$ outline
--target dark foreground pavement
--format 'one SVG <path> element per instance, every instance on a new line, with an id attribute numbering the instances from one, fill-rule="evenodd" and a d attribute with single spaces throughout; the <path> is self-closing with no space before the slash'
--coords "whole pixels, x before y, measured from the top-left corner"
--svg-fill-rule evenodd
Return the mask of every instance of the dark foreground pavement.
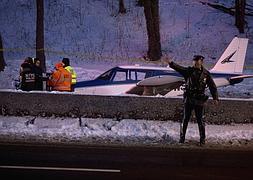
<path id="1" fill-rule="evenodd" d="M 199 147 L 192 148 L 186 147 L 169 147 L 164 148 L 158 147 L 126 147 L 106 146 L 56 145 L 50 144 L 46 145 L 32 144 L 10 144 L 2 143 L 0 146 L 0 179 L 72 179 L 70 180 L 79 179 L 231 179 L 253 179 L 253 151 L 248 149 L 238 149 L 222 148 L 224 149 Z"/>

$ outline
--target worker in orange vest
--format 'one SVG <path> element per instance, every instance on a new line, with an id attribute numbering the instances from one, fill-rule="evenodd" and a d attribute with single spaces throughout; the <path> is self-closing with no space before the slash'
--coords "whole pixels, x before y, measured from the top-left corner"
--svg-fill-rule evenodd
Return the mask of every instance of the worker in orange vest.
<path id="1" fill-rule="evenodd" d="M 52 88 L 52 90 L 59 91 L 71 91 L 71 83 L 72 79 L 71 77 L 71 73 L 69 72 L 65 69 L 64 68 L 62 63 L 57 63 L 55 66 L 55 70 L 52 74 L 49 81 L 49 86 L 53 87 Z"/>

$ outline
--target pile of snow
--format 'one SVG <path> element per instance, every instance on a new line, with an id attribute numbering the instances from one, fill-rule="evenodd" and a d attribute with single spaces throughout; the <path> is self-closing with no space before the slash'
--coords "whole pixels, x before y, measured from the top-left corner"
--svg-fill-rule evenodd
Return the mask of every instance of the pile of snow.
<path id="1" fill-rule="evenodd" d="M 71 142 L 94 143 L 117 143 L 129 145 L 133 144 L 146 144 L 155 145 L 160 144 L 177 145 L 179 138 L 179 123 L 168 121 L 157 121 L 135 120 L 127 119 L 119 121 L 112 119 L 93 119 L 85 118 L 81 119 L 61 118 L 57 117 L 45 118 L 40 117 L 36 118 L 32 117 L 12 117 L 0 116 L 0 139 L 8 139 L 28 141 L 33 140 L 40 142 L 46 141 L 47 142 Z M 253 124 L 240 124 L 235 125 L 206 125 L 207 144 L 241 146 L 248 145 L 252 145 L 253 139 Z M 199 134 L 197 124 L 189 123 L 188 130 L 186 137 L 186 142 L 198 142 L 199 138 Z"/>

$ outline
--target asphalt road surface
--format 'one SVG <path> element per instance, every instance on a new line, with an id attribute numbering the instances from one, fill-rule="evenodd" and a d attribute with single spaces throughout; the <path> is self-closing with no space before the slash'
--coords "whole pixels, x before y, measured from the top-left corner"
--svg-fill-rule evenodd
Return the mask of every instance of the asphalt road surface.
<path id="1" fill-rule="evenodd" d="M 0 179 L 67 179 L 160 179 L 231 179 L 253 179 L 253 151 L 248 149 L 237 149 L 223 148 L 223 149 L 199 147 L 192 148 L 178 147 L 127 147 L 105 146 L 69 145 L 37 144 L 8 144 L 0 143 Z"/>

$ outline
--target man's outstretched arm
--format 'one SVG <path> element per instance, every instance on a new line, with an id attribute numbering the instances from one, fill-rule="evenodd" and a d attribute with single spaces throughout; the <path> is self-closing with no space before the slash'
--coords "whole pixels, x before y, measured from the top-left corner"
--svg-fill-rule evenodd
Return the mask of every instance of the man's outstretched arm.
<path id="1" fill-rule="evenodd" d="M 188 74 L 188 68 L 186 67 L 181 66 L 176 63 L 172 61 L 167 58 L 165 60 L 169 65 L 170 67 L 181 74 L 182 76 L 186 77 Z"/>

